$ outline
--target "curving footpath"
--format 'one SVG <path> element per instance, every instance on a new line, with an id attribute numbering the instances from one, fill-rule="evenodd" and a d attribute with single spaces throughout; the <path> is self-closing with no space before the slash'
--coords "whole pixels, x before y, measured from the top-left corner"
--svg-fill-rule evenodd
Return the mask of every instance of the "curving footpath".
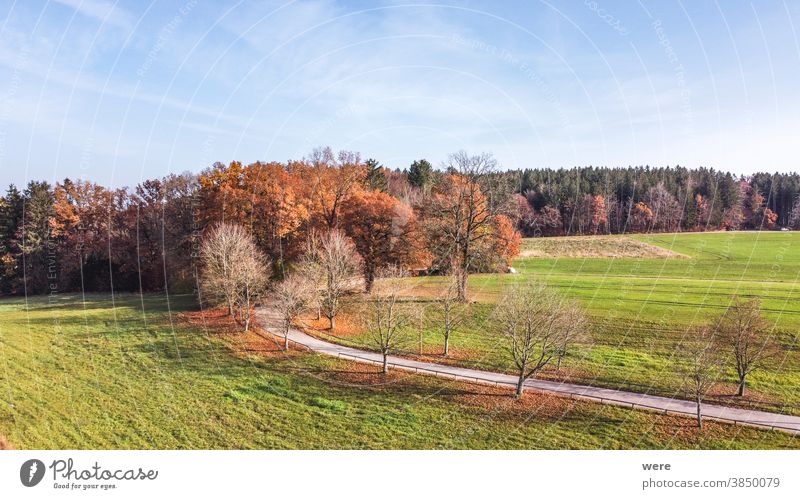
<path id="1" fill-rule="evenodd" d="M 570 398 L 587 400 L 638 409 L 696 417 L 696 405 L 690 401 L 625 391 L 559 382 L 530 379 L 525 382 L 526 388 L 555 394 Z M 516 388 L 517 377 L 513 375 L 420 361 L 390 355 L 389 364 L 392 368 L 467 382 Z M 702 405 L 703 418 L 744 425 L 771 429 L 800 434 L 800 417 L 769 412 L 706 404 Z M 382 354 L 349 347 L 325 341 L 307 334 L 295 328 L 290 328 L 289 341 L 318 353 L 370 364 L 382 364 Z M 274 331 L 279 321 L 273 310 L 260 309 L 258 313 L 265 328 Z"/>

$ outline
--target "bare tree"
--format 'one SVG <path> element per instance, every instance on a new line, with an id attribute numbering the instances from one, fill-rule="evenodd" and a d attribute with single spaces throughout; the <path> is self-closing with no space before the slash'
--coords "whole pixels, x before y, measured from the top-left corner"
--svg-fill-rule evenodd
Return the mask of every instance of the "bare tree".
<path id="1" fill-rule="evenodd" d="M 271 266 L 268 259 L 256 245 L 252 237 L 248 233 L 247 250 L 246 255 L 237 263 L 236 272 L 237 287 L 236 304 L 239 310 L 240 321 L 243 325 L 245 332 L 249 330 L 253 314 L 253 308 L 267 289 L 269 281 L 268 270 Z"/>
<path id="2" fill-rule="evenodd" d="M 556 349 L 556 372 L 560 371 L 562 362 L 568 351 L 572 349 L 576 343 L 587 340 L 588 335 L 587 331 L 589 323 L 588 319 L 583 311 L 576 302 L 566 302 L 564 314 L 565 328 Z"/>
<path id="3" fill-rule="evenodd" d="M 247 331 L 250 325 L 252 316 L 252 308 L 258 298 L 265 290 L 269 277 L 268 273 L 269 265 L 267 259 L 257 246 L 251 234 L 239 225 L 224 223 L 210 230 L 202 242 L 200 255 L 202 266 L 201 287 L 208 299 L 225 304 L 231 316 L 238 319 Z"/>
<path id="4" fill-rule="evenodd" d="M 321 237 L 317 249 L 317 256 L 324 281 L 324 286 L 321 293 L 321 307 L 323 315 L 329 319 L 330 330 L 335 330 L 335 318 L 340 311 L 341 299 L 353 286 L 353 278 L 359 271 L 358 256 L 351 241 L 340 230 L 331 230 Z"/>
<path id="5" fill-rule="evenodd" d="M 651 187 L 647 192 L 645 196 L 645 202 L 649 206 L 653 213 L 652 228 L 658 230 L 670 231 L 678 229 L 683 213 L 683 206 L 665 187 L 662 181 L 655 186 Z"/>
<path id="6" fill-rule="evenodd" d="M 696 415 L 698 427 L 702 430 L 702 404 L 710 390 L 721 375 L 721 369 L 722 361 L 718 345 L 715 341 L 711 328 L 703 327 L 692 332 L 692 336 L 680 345 L 678 351 L 680 358 L 678 363 L 679 373 L 683 379 L 687 392 L 696 403 Z"/>
<path id="7" fill-rule="evenodd" d="M 305 244 L 305 248 L 299 263 L 297 272 L 305 277 L 307 281 L 310 295 L 309 297 L 310 305 L 316 309 L 317 320 L 320 320 L 322 315 L 322 295 L 319 291 L 324 285 L 324 271 L 321 260 L 321 251 L 320 247 L 321 239 L 316 232 L 312 230 L 306 239 Z"/>
<path id="8" fill-rule="evenodd" d="M 208 232 L 202 242 L 200 254 L 202 270 L 201 289 L 209 300 L 223 303 L 227 306 L 229 314 L 233 317 L 235 313 L 235 296 L 237 292 L 234 274 L 238 258 L 242 256 L 241 243 L 245 236 L 245 230 L 239 226 L 228 224 L 221 224 Z"/>
<path id="9" fill-rule="evenodd" d="M 513 360 L 519 374 L 516 392 L 517 399 L 522 396 L 525 381 L 537 373 L 551 362 L 565 343 L 565 338 L 570 332 L 570 306 L 562 298 L 539 283 L 531 283 L 520 287 L 513 287 L 506 292 L 495 310 L 494 314 L 499 328 L 500 338 Z"/>
<path id="10" fill-rule="evenodd" d="M 443 326 L 443 337 L 444 343 L 443 356 L 449 356 L 449 343 L 452 332 L 457 327 L 461 320 L 460 313 L 460 306 L 458 298 L 459 282 L 457 276 L 450 276 L 445 290 L 439 300 L 440 307 L 442 312 Z"/>
<path id="11" fill-rule="evenodd" d="M 273 295 L 275 308 L 279 312 L 281 319 L 282 331 L 284 339 L 284 350 L 288 352 L 289 346 L 289 333 L 292 323 L 306 308 L 313 295 L 312 284 L 306 276 L 299 273 L 290 273 L 286 278 L 275 285 Z"/>
<path id="12" fill-rule="evenodd" d="M 738 396 L 744 396 L 747 376 L 752 372 L 765 367 L 765 362 L 778 351 L 770 333 L 770 326 L 761 314 L 761 307 L 759 299 L 743 300 L 734 295 L 731 303 L 720 319 L 717 326 L 717 336 L 733 362 L 739 380 Z"/>
<path id="13" fill-rule="evenodd" d="M 402 290 L 398 280 L 406 276 L 403 271 L 395 267 L 391 267 L 381 271 L 378 280 L 388 282 L 386 286 L 381 286 L 379 292 L 373 294 L 367 305 L 364 315 L 366 325 L 374 344 L 383 356 L 382 373 L 388 373 L 388 356 L 407 340 L 406 336 L 416 315 L 411 307 L 401 301 Z"/>

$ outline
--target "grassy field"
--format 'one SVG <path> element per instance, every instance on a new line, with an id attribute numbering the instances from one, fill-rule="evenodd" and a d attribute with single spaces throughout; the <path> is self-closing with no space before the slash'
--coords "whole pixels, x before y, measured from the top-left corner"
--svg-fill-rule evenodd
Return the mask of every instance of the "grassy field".
<path id="1" fill-rule="evenodd" d="M 517 403 L 506 392 L 396 372 L 384 378 L 372 368 L 302 352 L 280 353 L 273 342 L 253 333 L 233 333 L 215 313 L 195 313 L 192 297 L 151 297 L 65 296 L 51 302 L 47 297 L 0 300 L 0 434 L 15 448 L 68 449 L 93 448 L 601 448 L 800 448 L 800 439 L 786 434 L 711 423 L 699 434 L 688 419 L 533 394 Z"/>
<path id="2" fill-rule="evenodd" d="M 727 383 L 716 387 L 716 401 L 800 414 L 800 262 L 800 232 L 724 232 L 705 233 L 530 239 L 525 241 L 522 256 L 513 263 L 518 274 L 471 276 L 470 295 L 474 302 L 465 313 L 463 324 L 452 337 L 453 358 L 441 359 L 440 313 L 431 299 L 441 293 L 444 279 L 435 277 L 414 280 L 409 292 L 418 302 L 414 307 L 425 311 L 421 337 L 409 338 L 405 347 L 407 354 L 422 354 L 429 359 L 498 370 L 511 370 L 510 361 L 492 333 L 492 305 L 509 285 L 539 279 L 580 302 L 591 318 L 590 341 L 581 345 L 566 359 L 562 372 L 545 372 L 542 377 L 568 379 L 577 382 L 675 396 L 681 396 L 681 381 L 675 374 L 673 354 L 690 326 L 707 323 L 720 315 L 733 295 L 761 298 L 765 316 L 776 324 L 775 335 L 783 347 L 781 356 L 772 360 L 769 371 L 754 372 L 748 379 L 750 391 L 744 402 L 727 396 L 735 391 L 733 371 L 728 372 Z M 335 341 L 370 348 L 370 336 L 346 330 Z"/>

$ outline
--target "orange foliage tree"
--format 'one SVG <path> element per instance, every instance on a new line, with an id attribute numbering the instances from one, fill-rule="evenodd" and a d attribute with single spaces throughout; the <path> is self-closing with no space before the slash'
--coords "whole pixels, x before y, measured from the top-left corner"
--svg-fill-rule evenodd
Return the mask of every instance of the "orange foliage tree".
<path id="1" fill-rule="evenodd" d="M 364 276 L 366 292 L 371 292 L 376 275 L 381 270 L 392 265 L 403 267 L 413 266 L 420 258 L 416 223 L 416 219 L 412 210 L 398 199 L 379 191 L 361 191 L 348 198 L 342 205 L 342 222 L 345 232 L 353 241 L 356 249 L 363 261 L 362 268 Z"/>
<path id="2" fill-rule="evenodd" d="M 631 208 L 630 223 L 629 230 L 636 232 L 643 232 L 647 231 L 654 217 L 653 211 L 643 202 L 638 202 Z"/>
<path id="3" fill-rule="evenodd" d="M 124 189 L 112 191 L 92 182 L 82 181 L 72 181 L 68 179 L 54 187 L 54 212 L 50 222 L 53 237 L 60 241 L 62 253 L 61 270 L 68 276 L 82 270 L 90 263 L 110 262 L 119 266 L 135 266 L 136 260 L 128 255 L 124 258 L 120 255 L 132 242 L 126 215 L 128 211 L 128 195 Z M 110 285 L 110 279 L 101 281 L 94 271 L 91 276 L 81 274 L 80 279 L 93 279 L 97 287 L 107 289 Z M 107 271 L 108 264 L 98 266 L 98 270 Z"/>
<path id="4" fill-rule="evenodd" d="M 233 161 L 228 165 L 221 163 L 216 163 L 210 168 L 201 173 L 198 179 L 200 187 L 200 198 L 202 202 L 199 212 L 200 223 L 201 227 L 208 227 L 215 224 L 228 222 L 233 223 L 241 223 L 246 219 L 248 199 L 243 188 L 243 165 L 239 162 Z"/>
<path id="5" fill-rule="evenodd" d="M 580 206 L 580 229 L 582 233 L 595 234 L 606 232 L 608 227 L 608 212 L 605 197 L 601 195 L 594 195 L 586 194 L 581 201 Z"/>
<path id="6" fill-rule="evenodd" d="M 499 262 L 506 266 L 511 266 L 513 259 L 518 256 L 521 248 L 522 238 L 519 232 L 515 230 L 514 226 L 510 219 L 504 215 L 497 215 L 494 219 L 493 224 L 492 253 Z"/>
<path id="7" fill-rule="evenodd" d="M 704 230 L 709 223 L 711 216 L 711 207 L 707 198 L 700 193 L 695 194 L 695 215 L 696 219 L 695 226 Z"/>
<path id="8" fill-rule="evenodd" d="M 487 200 L 493 193 L 491 184 L 482 186 L 483 182 L 489 179 L 496 166 L 495 160 L 488 154 L 472 156 L 460 151 L 450 157 L 448 169 L 451 173 L 444 176 L 436 185 L 423 210 L 425 214 L 425 225 L 429 242 L 429 249 L 434 259 L 434 266 L 440 270 L 452 272 L 458 280 L 458 299 L 463 302 L 467 297 L 467 282 L 469 273 L 494 267 L 498 261 L 493 250 L 497 236 L 498 205 Z M 484 192 L 484 186 L 489 195 Z"/>
<path id="9" fill-rule="evenodd" d="M 292 249 L 300 245 L 290 243 L 297 241 L 296 235 L 308 218 L 308 209 L 307 204 L 299 193 L 299 178 L 290 174 L 282 163 L 262 163 L 258 162 L 247 166 L 243 171 L 242 187 L 247 198 L 246 208 L 247 218 L 245 222 L 250 228 L 259 246 L 263 248 L 279 268 L 283 268 L 285 258 L 292 258 L 296 252 Z"/>
<path id="10" fill-rule="evenodd" d="M 313 227 L 328 230 L 338 228 L 341 209 L 343 204 L 349 197 L 362 190 L 366 182 L 367 170 L 358 154 L 342 150 L 336 157 L 330 147 L 315 149 L 307 160 L 294 166 L 296 173 L 303 178 L 304 196 L 309 201 L 310 209 L 310 222 Z"/>

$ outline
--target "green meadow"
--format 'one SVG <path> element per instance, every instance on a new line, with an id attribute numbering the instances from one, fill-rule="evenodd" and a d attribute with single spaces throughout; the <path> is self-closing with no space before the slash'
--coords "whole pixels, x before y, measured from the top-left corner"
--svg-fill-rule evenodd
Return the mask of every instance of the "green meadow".
<path id="1" fill-rule="evenodd" d="M 273 340 L 250 333 L 226 332 L 204 318 L 188 321 L 185 314 L 196 309 L 193 297 L 71 295 L 55 298 L 4 299 L 0 301 L 0 434 L 11 446 L 21 449 L 102 449 L 395 448 L 717 448 L 799 448 L 800 440 L 789 434 L 711 423 L 698 433 L 690 419 L 532 394 L 517 402 L 506 392 L 417 375 L 393 373 L 384 378 L 374 368 L 298 351 L 287 355 L 279 352 Z"/>
<path id="2" fill-rule="evenodd" d="M 722 313 L 733 295 L 761 299 L 764 316 L 774 324 L 774 336 L 781 346 L 781 354 L 769 361 L 768 368 L 748 376 L 748 392 L 744 401 L 728 396 L 735 391 L 734 371 L 729 369 L 727 378 L 715 391 L 715 402 L 800 414 L 800 232 L 719 232 L 702 233 L 526 239 L 521 256 L 514 263 L 516 274 L 471 276 L 470 284 L 471 305 L 463 312 L 461 324 L 451 338 L 452 358 L 441 358 L 441 313 L 433 299 L 442 292 L 444 278 L 434 277 L 408 280 L 408 292 L 416 308 L 424 311 L 420 325 L 421 335 L 415 332 L 403 345 L 406 355 L 420 354 L 433 361 L 454 363 L 496 370 L 512 371 L 510 360 L 496 338 L 492 317 L 493 305 L 509 287 L 534 280 L 542 281 L 581 304 L 592 322 L 586 338 L 566 357 L 559 372 L 549 368 L 541 377 L 681 397 L 683 384 L 675 372 L 675 348 L 694 326 L 710 323 Z M 339 342 L 370 348 L 370 338 L 367 334 L 327 335 Z"/>

